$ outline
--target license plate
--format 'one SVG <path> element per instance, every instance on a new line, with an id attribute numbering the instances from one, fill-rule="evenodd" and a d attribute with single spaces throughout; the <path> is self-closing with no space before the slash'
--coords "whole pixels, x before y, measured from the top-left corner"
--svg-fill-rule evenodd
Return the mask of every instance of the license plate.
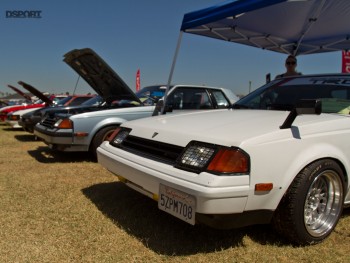
<path id="1" fill-rule="evenodd" d="M 184 221 L 193 225 L 195 224 L 196 200 L 194 196 L 188 194 L 170 187 L 160 184 L 159 191 L 158 208 Z"/>

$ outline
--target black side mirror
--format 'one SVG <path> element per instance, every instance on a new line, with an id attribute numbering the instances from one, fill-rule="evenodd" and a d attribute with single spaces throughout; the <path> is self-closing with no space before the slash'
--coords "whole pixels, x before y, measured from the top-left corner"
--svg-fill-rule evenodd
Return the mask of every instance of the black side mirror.
<path id="1" fill-rule="evenodd" d="M 156 116 L 160 114 L 158 113 L 165 114 L 167 113 L 165 112 L 172 112 L 173 110 L 173 105 L 171 104 L 166 104 L 163 110 L 164 101 L 161 99 L 159 100 L 158 101 L 154 110 L 152 116 Z"/>
<path id="2" fill-rule="evenodd" d="M 166 104 L 165 107 L 163 115 L 164 114 L 167 112 L 172 112 L 173 110 L 173 105 L 171 104 Z"/>
<path id="3" fill-rule="evenodd" d="M 156 116 L 160 114 L 158 113 L 161 112 L 163 107 L 163 100 L 159 100 L 156 104 L 155 108 L 153 112 L 152 116 Z"/>
<path id="4" fill-rule="evenodd" d="M 280 127 L 280 129 L 286 129 L 291 128 L 291 126 L 295 119 L 298 115 L 309 114 L 313 114 L 320 115 L 322 111 L 322 105 L 321 101 L 316 99 L 311 99 L 313 100 L 301 100 L 297 103 L 295 107 L 290 113 L 287 117 L 283 124 Z"/>

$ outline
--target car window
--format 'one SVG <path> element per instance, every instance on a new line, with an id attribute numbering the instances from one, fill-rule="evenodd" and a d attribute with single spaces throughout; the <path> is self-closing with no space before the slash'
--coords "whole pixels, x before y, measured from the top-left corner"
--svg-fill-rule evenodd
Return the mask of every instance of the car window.
<path id="1" fill-rule="evenodd" d="M 98 95 L 98 96 L 93 97 L 87 100 L 80 105 L 89 106 L 97 106 L 102 105 L 104 101 L 102 97 Z"/>
<path id="2" fill-rule="evenodd" d="M 169 94 L 167 98 L 167 104 L 172 106 L 174 110 L 183 109 L 212 109 L 213 105 L 206 90 L 207 89 L 184 87 L 178 87 L 178 88 Z"/>
<path id="3" fill-rule="evenodd" d="M 144 105 L 152 105 L 156 104 L 158 100 L 164 96 L 165 92 L 167 87 L 163 85 L 156 85 L 154 86 L 148 86 L 141 89 L 140 91 L 136 92 L 136 94 L 137 96 Z M 170 89 L 172 88 L 171 86 Z"/>
<path id="4" fill-rule="evenodd" d="M 230 106 L 230 103 L 225 96 L 222 91 L 218 90 L 213 90 L 212 93 L 216 101 L 218 108 L 226 108 Z"/>
<path id="5" fill-rule="evenodd" d="M 62 98 L 58 97 L 56 97 L 52 99 L 53 104 L 57 104 Z"/>
<path id="6" fill-rule="evenodd" d="M 74 106 L 79 105 L 86 101 L 90 99 L 92 97 L 75 97 L 73 101 L 69 103 L 69 106 Z"/>
<path id="7" fill-rule="evenodd" d="M 64 106 L 64 104 L 68 102 L 70 99 L 71 101 L 72 96 L 67 96 L 67 97 L 62 99 L 57 102 L 57 106 Z"/>
<path id="8" fill-rule="evenodd" d="M 350 85 L 337 84 L 337 82 L 331 83 L 322 83 L 316 82 L 311 79 L 300 81 L 282 82 L 284 81 L 275 82 L 270 85 L 266 85 L 243 98 L 233 105 L 234 108 L 245 108 L 271 110 L 292 110 L 298 102 L 303 99 L 319 99 L 322 103 L 322 112 L 327 113 L 342 113 L 344 110 L 349 111 L 350 105 Z"/>

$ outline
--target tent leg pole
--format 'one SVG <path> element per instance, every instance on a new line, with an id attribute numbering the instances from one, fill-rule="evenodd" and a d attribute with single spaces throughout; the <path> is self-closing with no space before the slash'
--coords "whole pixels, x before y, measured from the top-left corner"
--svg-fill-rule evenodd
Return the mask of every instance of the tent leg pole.
<path id="1" fill-rule="evenodd" d="M 171 69 L 168 80 L 167 87 L 170 87 L 171 83 L 174 70 L 178 54 L 180 47 L 181 44 L 183 31 L 180 31 L 180 33 L 177 44 L 175 53 L 172 64 Z"/>
<path id="2" fill-rule="evenodd" d="M 181 44 L 182 39 L 183 31 L 180 31 L 179 37 L 177 43 L 176 49 L 173 60 L 169 76 L 167 84 L 166 92 L 165 93 L 163 102 L 164 102 L 162 107 L 161 114 L 165 114 L 165 108 L 167 95 L 170 88 L 171 83 L 173 75 L 176 62 L 178 54 Z"/>

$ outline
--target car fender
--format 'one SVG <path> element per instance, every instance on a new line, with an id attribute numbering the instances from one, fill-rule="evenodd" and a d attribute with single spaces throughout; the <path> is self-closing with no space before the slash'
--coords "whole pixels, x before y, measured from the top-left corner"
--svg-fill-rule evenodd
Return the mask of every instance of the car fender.
<path id="1" fill-rule="evenodd" d="M 89 145 L 90 145 L 92 140 L 98 131 L 105 127 L 110 126 L 118 126 L 122 123 L 127 121 L 126 119 L 118 117 L 109 117 L 111 118 L 106 118 L 101 120 L 97 123 L 94 126 L 89 134 Z"/>
<path id="2" fill-rule="evenodd" d="M 278 165 L 272 170 L 271 169 L 258 175 L 252 175 L 249 197 L 245 210 L 266 209 L 271 210 L 275 210 L 278 206 L 282 198 L 298 173 L 304 169 L 308 165 L 320 159 L 330 158 L 336 160 L 344 169 L 344 175 L 347 179 L 349 173 L 348 168 L 350 164 L 346 157 L 346 153 L 339 148 L 326 142 L 320 142 L 310 147 L 306 147 L 301 150 L 295 151 L 290 156 L 290 158 L 283 158 L 286 160 L 282 163 L 277 161 Z M 273 182 L 273 189 L 268 192 L 255 192 L 255 185 L 259 183 L 268 183 Z M 269 157 L 275 160 L 280 160 L 277 156 L 271 156 Z M 344 188 L 349 189 L 349 180 L 345 180 L 348 184 Z M 256 170 L 262 170 L 259 166 Z M 345 192 L 343 196 L 347 196 Z M 283 176 L 279 175 L 283 174 Z"/>
<path id="3" fill-rule="evenodd" d="M 112 117 L 108 118 L 101 116 L 100 120 L 96 120 L 96 118 L 88 118 L 74 119 L 73 122 L 74 129 L 74 133 L 87 133 L 87 136 L 83 137 L 81 137 L 75 136 L 74 139 L 76 143 L 83 144 L 90 147 L 90 145 L 96 133 L 101 129 L 108 126 L 115 125 L 119 125 L 127 120 L 124 120 L 126 119 L 116 117 Z"/>

